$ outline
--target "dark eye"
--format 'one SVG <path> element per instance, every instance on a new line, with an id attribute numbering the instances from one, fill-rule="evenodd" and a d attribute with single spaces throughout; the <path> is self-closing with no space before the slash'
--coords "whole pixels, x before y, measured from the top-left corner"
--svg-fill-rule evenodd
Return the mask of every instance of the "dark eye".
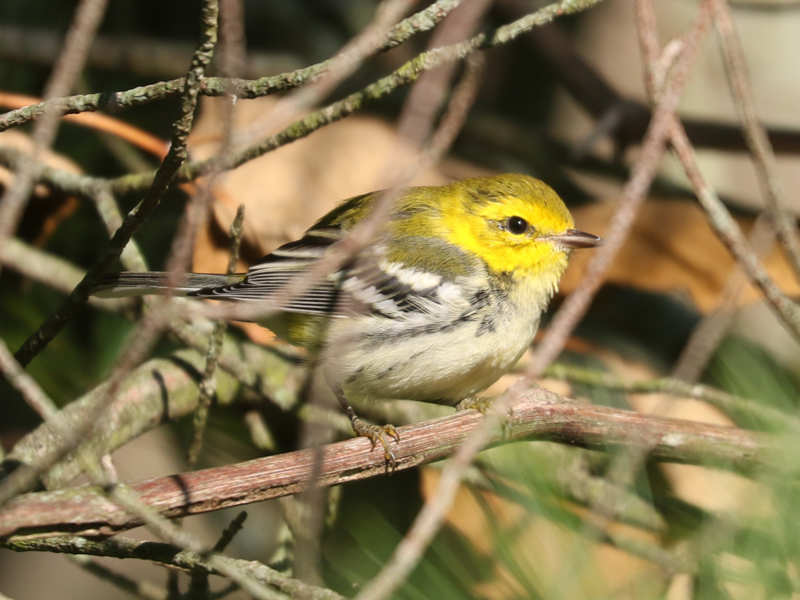
<path id="1" fill-rule="evenodd" d="M 518 235 L 522 234 L 528 231 L 529 226 L 528 222 L 524 219 L 518 216 L 513 216 L 508 218 L 506 224 L 507 230 L 513 234 Z"/>

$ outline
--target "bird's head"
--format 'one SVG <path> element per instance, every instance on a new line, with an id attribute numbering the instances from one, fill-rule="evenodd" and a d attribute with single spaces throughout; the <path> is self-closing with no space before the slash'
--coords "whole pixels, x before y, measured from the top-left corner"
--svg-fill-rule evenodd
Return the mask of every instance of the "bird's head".
<path id="1" fill-rule="evenodd" d="M 553 290 L 566 267 L 569 250 L 597 246 L 600 242 L 599 237 L 575 229 L 571 214 L 555 191 L 540 180 L 525 175 L 510 174 L 468 179 L 452 184 L 451 204 L 444 212 L 451 242 L 477 255 L 484 261 L 491 272 L 526 280 L 535 279 Z"/>

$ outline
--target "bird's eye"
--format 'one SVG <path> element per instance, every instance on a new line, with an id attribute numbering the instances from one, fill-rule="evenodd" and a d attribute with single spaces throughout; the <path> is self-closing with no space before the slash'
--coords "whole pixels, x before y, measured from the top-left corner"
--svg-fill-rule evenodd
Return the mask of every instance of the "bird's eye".
<path id="1" fill-rule="evenodd" d="M 513 216 L 508 218 L 506 222 L 506 227 L 509 232 L 516 235 L 520 235 L 528 231 L 529 226 L 528 222 L 524 219 L 518 216 Z"/>

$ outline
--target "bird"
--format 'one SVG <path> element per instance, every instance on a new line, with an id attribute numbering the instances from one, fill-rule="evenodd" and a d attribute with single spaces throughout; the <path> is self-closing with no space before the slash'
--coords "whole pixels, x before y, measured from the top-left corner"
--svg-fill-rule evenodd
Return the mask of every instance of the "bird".
<path id="1" fill-rule="evenodd" d="M 400 440 L 393 425 L 373 425 L 360 419 L 351 405 L 377 399 L 405 399 L 456 405 L 478 394 L 510 370 L 533 341 L 542 316 L 555 293 L 572 249 L 595 247 L 601 243 L 600 237 L 575 229 L 572 216 L 559 195 L 543 181 L 527 175 L 514 173 L 470 178 L 439 186 L 410 187 L 390 198 L 388 214 L 371 243 L 340 268 L 281 306 L 280 313 L 267 318 L 263 324 L 291 343 L 311 349 L 317 357 L 312 393 L 334 395 L 350 419 L 355 433 L 382 445 L 387 462 L 395 464 L 389 438 Z M 372 213 L 380 201 L 382 192 L 371 192 L 344 201 L 309 228 L 301 238 L 281 246 L 248 268 L 248 272 L 229 275 L 190 272 L 179 278 L 180 286 L 169 288 L 165 272 L 120 272 L 105 277 L 93 292 L 100 296 L 117 296 L 168 293 L 244 303 L 269 299 L 296 277 L 304 275 L 337 242 Z"/>

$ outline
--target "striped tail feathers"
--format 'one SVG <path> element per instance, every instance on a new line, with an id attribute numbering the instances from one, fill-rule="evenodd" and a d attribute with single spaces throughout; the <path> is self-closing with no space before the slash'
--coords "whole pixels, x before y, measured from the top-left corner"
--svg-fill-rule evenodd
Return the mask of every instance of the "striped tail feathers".
<path id="1" fill-rule="evenodd" d="M 166 272 L 122 272 L 105 275 L 91 293 L 101 297 L 122 297 L 172 293 L 178 295 L 195 295 L 202 290 L 211 289 L 239 283 L 245 278 L 244 274 L 225 275 L 221 274 L 187 273 L 182 276 L 178 286 L 172 287 L 166 285 L 170 274 Z"/>

